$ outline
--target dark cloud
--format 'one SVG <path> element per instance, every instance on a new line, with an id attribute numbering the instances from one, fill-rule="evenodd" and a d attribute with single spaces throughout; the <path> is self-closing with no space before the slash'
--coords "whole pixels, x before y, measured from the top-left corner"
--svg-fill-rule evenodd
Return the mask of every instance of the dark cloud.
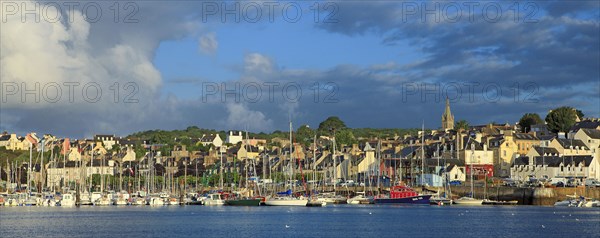
<path id="1" fill-rule="evenodd" d="M 394 1 L 366 2 L 338 2 L 338 23 L 319 24 L 315 26 L 328 32 L 356 37 L 372 34 L 381 38 L 381 43 L 391 50 L 402 51 L 397 43 L 406 43 L 423 57 L 403 66 L 393 62 L 379 65 L 359 66 L 338 62 L 337 66 L 322 70 L 281 68 L 274 60 L 260 52 L 247 54 L 243 65 L 234 67 L 240 78 L 225 82 L 230 86 L 237 83 L 242 85 L 272 83 L 278 84 L 273 100 L 269 100 L 267 88 L 262 86 L 262 98 L 257 103 L 242 96 L 240 101 L 217 94 L 205 101 L 202 97 L 202 82 L 209 82 L 202 76 L 165 80 L 149 85 L 157 88 L 146 90 L 141 82 L 142 97 L 139 103 L 132 105 L 105 103 L 101 104 L 53 105 L 46 107 L 23 107 L 19 105 L 2 108 L 0 130 L 16 131 L 21 134 L 31 131 L 79 137 L 100 133 L 128 134 L 136 131 L 154 129 L 181 129 L 190 125 L 218 129 L 245 129 L 268 132 L 279 129 L 286 129 L 290 114 L 296 127 L 303 123 L 315 126 L 330 115 L 340 116 L 350 127 L 420 127 L 423 120 L 427 128 L 436 128 L 440 126 L 445 96 L 452 98 L 452 110 L 457 120 L 465 119 L 474 124 L 516 122 L 524 112 L 537 112 L 543 117 L 553 107 L 567 105 L 582 109 L 587 116 L 600 116 L 600 27 L 597 1 L 579 1 L 575 3 L 549 2 L 534 2 L 539 9 L 534 16 L 537 22 L 523 22 L 527 12 L 521 12 L 520 21 L 516 22 L 509 12 L 496 22 L 488 22 L 479 10 L 472 18 L 462 9 L 462 19 L 457 22 L 427 20 L 419 13 L 409 15 L 403 7 L 416 3 L 421 8 L 421 2 L 398 2 Z M 140 23 L 111 28 L 114 24 L 91 24 L 89 44 L 93 46 L 90 55 L 121 44 L 130 45 L 141 58 L 152 58 L 156 48 L 161 41 L 197 34 L 203 31 L 198 24 L 201 17 L 197 3 L 180 4 L 160 2 L 158 7 L 142 4 L 140 10 Z M 199 92 L 192 98 L 183 98 L 178 95 L 162 95 L 160 90 L 172 84 Z M 282 86 L 292 83 L 299 85 L 302 90 L 301 98 L 295 102 L 282 92 Z M 111 65 L 105 75 L 112 76 L 110 69 L 119 68 Z M 423 85 L 434 91 L 425 92 Z"/>

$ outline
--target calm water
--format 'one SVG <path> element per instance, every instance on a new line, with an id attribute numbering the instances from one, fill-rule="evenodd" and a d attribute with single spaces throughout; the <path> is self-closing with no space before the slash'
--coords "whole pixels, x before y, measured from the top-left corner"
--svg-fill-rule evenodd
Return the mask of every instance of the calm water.
<path id="1" fill-rule="evenodd" d="M 185 237 L 329 237 L 473 237 L 600 237 L 600 209 L 540 207 L 536 206 L 483 207 L 433 206 L 331 205 L 323 208 L 297 207 L 210 207 L 206 206 L 124 207 L 92 207 L 72 208 L 50 207 L 0 207 L 0 237 L 42 236 L 47 237 Z"/>

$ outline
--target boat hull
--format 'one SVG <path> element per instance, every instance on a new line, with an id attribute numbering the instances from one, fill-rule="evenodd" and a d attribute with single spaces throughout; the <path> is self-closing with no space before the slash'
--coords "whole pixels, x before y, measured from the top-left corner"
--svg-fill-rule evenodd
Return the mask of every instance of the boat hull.
<path id="1" fill-rule="evenodd" d="M 261 202 L 261 199 L 234 199 L 232 200 L 225 200 L 225 204 L 231 206 L 259 206 Z"/>
<path id="2" fill-rule="evenodd" d="M 431 195 L 417 195 L 419 196 L 415 196 L 400 198 L 379 198 L 375 199 L 375 204 L 424 204 L 429 205 L 430 201 Z"/>
<path id="3" fill-rule="evenodd" d="M 515 200 L 509 201 L 502 201 L 488 200 L 484 200 L 482 203 L 482 205 L 517 205 L 518 203 L 519 202 Z"/>
<path id="4" fill-rule="evenodd" d="M 454 204 L 457 205 L 468 205 L 473 206 L 482 205 L 483 200 L 475 199 L 456 199 L 458 200 L 454 200 Z"/>
<path id="5" fill-rule="evenodd" d="M 270 206 L 306 206 L 308 202 L 308 200 L 306 199 L 298 199 L 282 200 L 276 199 L 278 200 L 267 200 L 265 201 L 265 205 Z"/>
<path id="6" fill-rule="evenodd" d="M 430 204 L 433 205 L 449 205 L 453 204 L 453 200 L 452 200 L 448 198 L 431 198 L 430 200 Z"/>

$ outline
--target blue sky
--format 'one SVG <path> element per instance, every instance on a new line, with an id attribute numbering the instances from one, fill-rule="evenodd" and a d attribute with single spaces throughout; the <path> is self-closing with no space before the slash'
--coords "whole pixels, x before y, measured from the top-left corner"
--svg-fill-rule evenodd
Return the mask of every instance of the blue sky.
<path id="1" fill-rule="evenodd" d="M 115 23 L 109 3 L 99 3 L 105 14 L 93 23 L 85 19 L 87 11 L 77 7 L 72 15 L 62 7 L 58 13 L 73 20 L 52 22 L 40 11 L 42 21 L 22 20 L 20 12 L 4 8 L 1 35 L 1 60 L 0 75 L 2 79 L 0 129 L 23 134 L 32 131 L 79 138 L 99 134 L 125 135 L 138 131 L 156 129 L 181 129 L 191 125 L 222 130 L 243 129 L 268 132 L 286 129 L 290 114 L 296 127 L 302 124 L 314 126 L 329 116 L 337 115 L 351 127 L 402 128 L 420 127 L 422 121 L 430 128 L 440 128 L 445 96 L 450 97 L 456 120 L 464 119 L 473 124 L 516 122 L 525 113 L 535 112 L 544 117 L 550 109 L 560 106 L 571 106 L 582 110 L 589 117 L 600 117 L 600 13 L 598 1 L 592 1 L 474 2 L 472 12 L 462 3 L 426 1 L 357 1 L 281 2 L 271 22 L 265 12 L 259 22 L 220 20 L 224 5 L 217 1 L 153 1 L 149 2 L 133 2 L 135 8 L 124 8 Z M 281 12 L 283 6 L 298 6 L 303 12 L 298 22 L 290 23 Z M 83 87 L 92 84 L 101 89 L 102 97 L 92 102 Z M 245 6 L 258 6 L 266 10 L 265 2 L 241 1 L 237 13 L 246 15 Z M 234 88 L 238 85 L 239 100 L 231 95 L 221 96 L 223 87 Z M 35 88 L 40 83 L 37 93 L 41 101 L 29 94 L 23 95 L 23 87 Z M 62 85 L 59 100 L 52 101 L 52 85 Z M 71 102 L 65 84 L 78 83 Z M 315 22 L 312 7 L 316 3 L 320 4 L 319 22 Z M 332 9 L 336 10 L 328 23 L 323 21 Z M 207 84 L 218 87 L 218 92 L 208 92 Z M 207 13 L 207 4 L 216 7 L 211 15 Z M 271 96 L 267 85 L 275 85 Z M 130 9 L 138 9 L 131 15 L 126 15 Z M 228 1 L 228 8 L 238 2 Z M 425 9 L 436 9 L 428 15 Z M 495 13 L 496 9 L 502 11 L 501 17 Z M 135 22 L 125 22 L 130 16 Z"/>

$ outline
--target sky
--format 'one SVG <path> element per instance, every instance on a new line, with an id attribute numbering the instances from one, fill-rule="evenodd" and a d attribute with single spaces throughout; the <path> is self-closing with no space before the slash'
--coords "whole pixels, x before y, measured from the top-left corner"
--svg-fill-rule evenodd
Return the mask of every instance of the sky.
<path id="1" fill-rule="evenodd" d="M 466 120 L 472 125 L 494 122 L 515 124 L 524 113 L 538 113 L 543 118 L 553 107 L 570 106 L 582 110 L 586 117 L 600 117 L 600 3 L 596 1 L 461 2 L 435 1 L 226 1 L 110 1 L 62 2 L 2 1 L 0 7 L 0 130 L 23 135 L 30 132 L 76 138 L 90 137 L 96 134 L 112 134 L 124 136 L 138 131 L 184 129 L 189 126 L 222 130 L 243 130 L 269 132 L 288 129 L 290 117 L 295 129 L 304 123 L 314 128 L 329 116 L 338 116 L 350 127 L 393 128 L 439 128 L 447 97 L 456 120 Z"/>

